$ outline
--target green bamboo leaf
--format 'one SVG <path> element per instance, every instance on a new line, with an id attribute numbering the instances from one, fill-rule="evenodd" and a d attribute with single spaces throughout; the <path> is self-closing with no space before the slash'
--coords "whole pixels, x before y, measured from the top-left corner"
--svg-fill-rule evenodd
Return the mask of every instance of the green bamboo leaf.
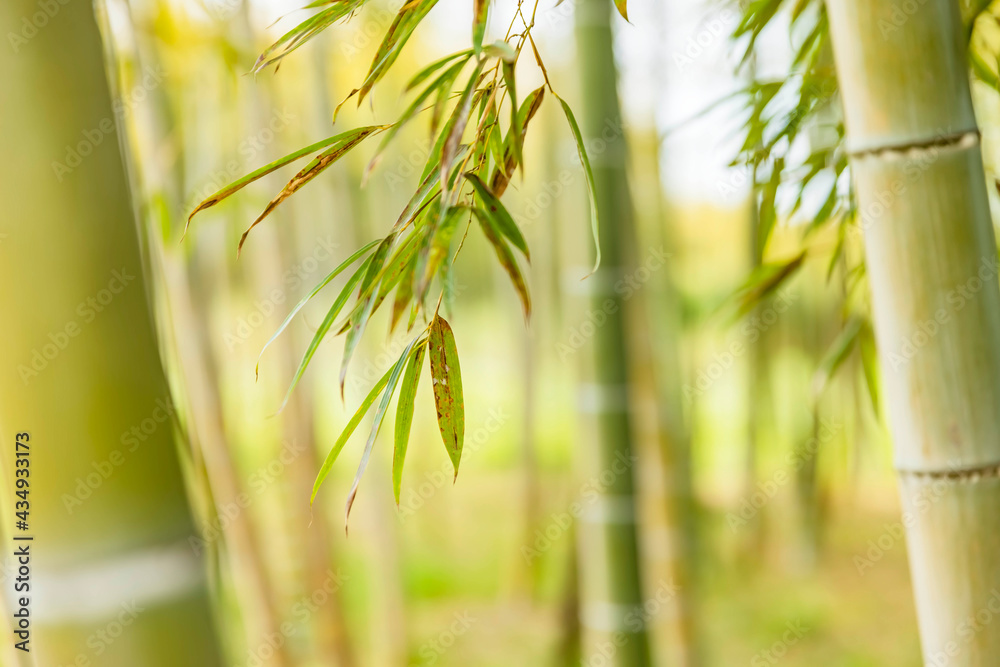
<path id="1" fill-rule="evenodd" d="M 389 380 L 393 369 L 389 369 L 380 379 L 371 390 L 352 417 L 347 423 L 325 459 L 316 477 L 311 495 L 310 504 L 314 502 L 319 489 L 329 473 L 332 467 L 347 441 L 356 429 L 362 419 L 371 407 Z"/>
<path id="2" fill-rule="evenodd" d="M 348 320 L 348 326 L 339 378 L 341 394 L 343 399 L 345 381 L 349 362 L 362 336 L 374 309 L 376 299 L 374 294 L 377 290 L 381 278 L 384 274 L 385 263 L 392 244 L 395 239 L 395 234 L 389 234 L 380 244 L 373 255 L 361 283 L 357 305 Z"/>
<path id="3" fill-rule="evenodd" d="M 199 212 L 215 205 L 251 183 L 290 163 L 298 160 L 316 151 L 321 150 L 344 140 L 351 132 L 347 132 L 330 137 L 293 152 L 266 165 L 229 184 L 200 203 L 189 215 L 185 228 L 185 235 L 192 218 Z"/>
<path id="4" fill-rule="evenodd" d="M 458 58 L 462 58 L 465 62 L 472 56 L 473 52 L 470 48 L 444 57 L 430 64 L 415 75 L 406 86 L 405 92 L 409 92 L 426 80 L 437 71 L 447 64 Z"/>
<path id="5" fill-rule="evenodd" d="M 423 301 L 430 284 L 444 261 L 449 256 L 451 244 L 460 218 L 464 212 L 463 207 L 452 207 L 443 215 L 434 227 L 430 242 L 423 250 L 427 255 L 417 262 L 423 267 L 415 288 L 418 301 Z"/>
<path id="6" fill-rule="evenodd" d="M 494 57 L 505 62 L 512 63 L 516 62 L 518 53 L 508 42 L 502 40 L 498 40 L 487 46 L 482 51 L 489 57 Z"/>
<path id="7" fill-rule="evenodd" d="M 421 373 L 426 350 L 425 345 L 419 345 L 411 356 L 401 385 L 396 414 L 393 461 L 392 466 L 392 474 L 394 497 L 398 507 L 400 500 L 401 482 L 402 474 L 412 423 L 415 399 Z"/>
<path id="8" fill-rule="evenodd" d="M 419 24 L 427 14 L 436 4 L 438 0 L 415 0 L 403 4 L 386 33 L 375 55 L 367 76 L 359 90 L 358 106 L 372 88 L 388 71 L 397 58 Z"/>
<path id="9" fill-rule="evenodd" d="M 270 65 L 276 63 L 334 23 L 340 19 L 348 16 L 361 7 L 368 0 L 341 0 L 331 7 L 320 12 L 299 24 L 284 35 L 260 55 L 252 68 L 251 73 L 256 73 Z M 315 8 L 328 3 L 332 0 L 318 0 L 308 5 L 303 9 Z"/>
<path id="10" fill-rule="evenodd" d="M 779 157 L 775 159 L 769 180 L 761 189 L 761 203 L 760 203 L 757 247 L 759 252 L 758 259 L 762 258 L 765 252 L 768 241 L 777 219 L 776 204 L 776 196 L 784 168 L 784 159 Z"/>
<path id="11" fill-rule="evenodd" d="M 521 301 L 524 315 L 526 321 L 530 320 L 531 310 L 530 294 L 526 282 L 513 254 L 501 237 L 498 229 L 494 226 L 493 219 L 484 211 L 480 209 L 473 209 L 479 221 L 484 234 L 494 249 L 502 267 L 507 273 Z"/>
<path id="12" fill-rule="evenodd" d="M 429 346 L 428 350 L 433 388 L 440 432 L 457 476 L 463 447 L 465 422 L 463 389 L 456 342 L 450 325 L 440 315 L 435 315 L 430 327 Z"/>
<path id="13" fill-rule="evenodd" d="M 373 258 L 368 257 L 349 279 L 332 305 L 313 337 L 299 365 L 278 411 L 281 412 L 287 404 L 292 392 L 304 373 L 320 344 L 338 315 L 348 300 L 353 289 L 367 272 Z"/>
<path id="14" fill-rule="evenodd" d="M 863 370 L 874 414 L 879 416 L 879 377 L 876 344 L 872 327 L 870 322 L 866 320 L 860 334 L 860 347 Z"/>
<path id="15" fill-rule="evenodd" d="M 854 315 L 845 323 L 844 327 L 830 346 L 822 359 L 814 376 L 812 384 L 813 394 L 817 397 L 821 395 L 838 369 L 846 359 L 858 342 L 865 319 L 859 315 Z"/>
<path id="16" fill-rule="evenodd" d="M 473 104 L 473 95 L 484 66 L 484 62 L 480 61 L 471 76 L 457 104 L 447 127 L 447 137 L 441 149 L 441 160 L 439 173 L 442 192 L 447 193 L 449 189 L 449 181 L 450 171 L 458 151 L 460 142 L 467 126 Z"/>
<path id="17" fill-rule="evenodd" d="M 259 364 L 264 352 L 268 347 L 285 329 L 298 312 L 329 283 L 355 261 L 381 242 L 381 239 L 376 239 L 359 249 L 333 270 L 297 304 L 270 338 L 261 349 L 255 368 L 255 379 L 259 372 Z"/>
<path id="18" fill-rule="evenodd" d="M 360 463 L 347 499 L 345 511 L 345 531 L 362 476 L 368 464 L 372 450 L 386 412 L 413 347 L 418 344 L 422 345 L 426 339 L 421 336 L 411 341 L 391 370 L 380 402 L 375 412 L 368 439 L 365 446 Z"/>
<path id="19" fill-rule="evenodd" d="M 271 200 L 265 209 L 257 218 L 244 232 L 238 244 L 238 252 L 242 249 L 247 237 L 251 230 L 271 213 L 286 199 L 310 181 L 373 133 L 389 126 L 367 126 L 354 129 L 339 135 L 342 139 L 315 158 L 291 179 L 277 196 Z"/>
<path id="20" fill-rule="evenodd" d="M 390 322 L 390 334 L 394 331 L 397 325 L 410 302 L 413 297 L 413 287 L 417 254 L 415 253 L 410 263 L 401 275 L 394 299 Z"/>
<path id="21" fill-rule="evenodd" d="M 497 230 L 506 237 L 530 260 L 530 255 L 527 243 L 515 222 L 510 214 L 500 201 L 479 178 L 478 176 L 472 173 L 466 173 L 465 177 L 471 182 L 485 208 L 485 212 L 490 218 Z"/>
<path id="22" fill-rule="evenodd" d="M 779 288 L 783 283 L 797 272 L 804 262 L 806 254 L 803 252 L 785 263 L 768 263 L 759 265 L 744 283 L 727 302 L 736 302 L 736 317 L 741 318 L 755 308 L 761 301 Z"/>
<path id="23" fill-rule="evenodd" d="M 512 137 L 505 142 L 506 148 L 502 151 L 503 159 L 497 159 L 497 168 L 494 172 L 491 182 L 491 188 L 497 197 L 502 197 L 517 165 L 516 159 L 512 147 Z M 543 86 L 530 93 L 521 106 L 518 112 L 518 126 L 520 130 L 521 142 L 522 146 L 527 132 L 528 124 L 540 107 L 543 100 L 545 90 Z M 499 134 L 496 138 L 499 142 Z"/>
<path id="24" fill-rule="evenodd" d="M 523 165 L 522 144 L 522 133 L 519 125 L 517 97 L 516 92 L 516 82 L 514 68 L 514 63 L 506 61 L 501 61 L 502 74 L 510 100 L 511 113 L 510 144 L 514 159 L 517 165 Z"/>
<path id="25" fill-rule="evenodd" d="M 590 275 L 596 272 L 599 267 L 601 259 L 601 252 L 599 238 L 599 217 L 596 196 L 596 187 L 590 162 L 580 128 L 570 107 L 561 97 L 557 96 L 561 105 L 575 139 L 578 152 L 586 177 L 591 210 L 591 225 L 596 254 L 595 263 Z"/>
<path id="26" fill-rule="evenodd" d="M 466 58 L 450 67 L 428 86 L 410 105 L 400 116 L 390 129 L 386 132 L 366 170 L 365 177 L 375 168 L 385 150 L 399 131 L 421 111 L 421 106 L 432 93 L 441 90 L 449 91 L 452 84 L 459 73 L 469 59 Z"/>

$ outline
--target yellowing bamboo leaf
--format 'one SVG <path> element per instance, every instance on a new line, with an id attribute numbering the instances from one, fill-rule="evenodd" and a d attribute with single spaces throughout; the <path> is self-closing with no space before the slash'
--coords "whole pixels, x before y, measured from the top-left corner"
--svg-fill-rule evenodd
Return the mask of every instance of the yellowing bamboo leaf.
<path id="1" fill-rule="evenodd" d="M 425 346 L 421 344 L 416 348 L 411 356 L 402 381 L 396 414 L 393 461 L 392 468 L 393 491 L 397 507 L 400 501 L 401 479 L 412 423 L 415 399 L 421 373 L 426 350 Z"/>
<path id="2" fill-rule="evenodd" d="M 440 315 L 435 315 L 430 328 L 428 350 L 433 388 L 439 428 L 447 451 L 457 476 L 463 447 L 465 422 L 463 389 L 456 342 L 450 325 Z"/>
<path id="3" fill-rule="evenodd" d="M 247 237 L 251 230 L 272 212 L 286 199 L 310 181 L 373 133 L 389 126 L 367 126 L 351 130 L 340 135 L 342 139 L 315 158 L 291 179 L 277 196 L 271 200 L 265 209 L 257 218 L 244 232 L 239 242 L 238 251 L 242 249 Z"/>
<path id="4" fill-rule="evenodd" d="M 280 60 L 340 19 L 348 16 L 362 6 L 367 0 L 341 0 L 333 6 L 322 11 L 299 24 L 284 35 L 259 56 L 251 71 L 255 73 Z M 310 3 L 304 9 L 319 7 L 323 4 L 330 4 L 328 0 Z"/>
<path id="5" fill-rule="evenodd" d="M 205 209 L 210 208 L 251 183 L 284 166 L 302 158 L 316 151 L 321 150 L 344 140 L 346 133 L 342 133 L 325 139 L 293 152 L 258 169 L 226 186 L 203 201 L 190 213 L 185 228 L 185 235 L 192 219 L 197 213 Z"/>
<path id="6" fill-rule="evenodd" d="M 615 5 L 619 12 L 626 21 L 628 21 L 627 8 L 627 0 L 615 0 Z"/>
<path id="7" fill-rule="evenodd" d="M 361 283 L 357 305 L 348 320 L 348 326 L 339 378 L 340 389 L 342 398 L 349 362 L 362 336 L 373 311 L 376 299 L 374 293 L 377 289 L 384 274 L 385 263 L 391 246 L 395 238 L 395 234 L 391 234 L 380 243 L 373 256 Z"/>
<path id="8" fill-rule="evenodd" d="M 400 9 L 386 33 L 377 51 L 365 80 L 358 90 L 359 95 L 358 102 L 359 106 L 367 94 L 372 88 L 386 73 L 398 57 L 417 26 L 438 1 L 436 0 L 414 0 L 403 5 Z"/>

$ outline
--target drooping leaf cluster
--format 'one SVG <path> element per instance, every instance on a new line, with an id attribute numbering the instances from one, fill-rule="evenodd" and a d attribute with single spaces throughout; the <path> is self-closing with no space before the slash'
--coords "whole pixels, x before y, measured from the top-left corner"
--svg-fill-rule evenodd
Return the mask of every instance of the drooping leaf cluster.
<path id="1" fill-rule="evenodd" d="M 264 349 L 285 329 L 298 312 L 340 274 L 352 269 L 306 350 L 287 393 L 294 390 L 322 341 L 331 333 L 345 339 L 339 378 L 342 395 L 349 363 L 374 313 L 385 303 L 390 311 L 390 334 L 402 326 L 413 337 L 396 363 L 372 388 L 331 449 L 317 477 L 312 494 L 313 500 L 344 446 L 366 414 L 374 408 L 374 418 L 345 510 L 350 511 L 384 416 L 398 387 L 392 480 L 397 504 L 416 391 L 425 357 L 429 363 L 438 424 L 457 477 L 464 440 L 464 403 L 456 340 L 451 328 L 438 311 L 456 259 L 470 230 L 477 226 L 492 247 L 520 300 L 525 319 L 531 316 L 531 301 L 523 266 L 530 261 L 529 249 L 519 227 L 501 199 L 516 171 L 523 166 L 523 147 L 531 122 L 548 94 L 557 98 L 576 143 L 591 193 L 592 229 L 596 244 L 598 227 L 591 169 L 580 130 L 569 105 L 556 95 L 531 32 L 538 1 L 528 16 L 521 0 L 502 40 L 485 41 L 491 13 L 489 0 L 473 0 L 471 47 L 436 60 L 412 77 L 402 93 L 413 98 L 393 123 L 353 128 L 315 143 L 264 166 L 223 188 L 196 207 L 190 216 L 216 204 L 264 176 L 311 154 L 314 158 L 294 175 L 245 231 L 238 245 L 241 250 L 250 231 L 289 197 L 370 137 L 381 136 L 365 174 L 372 172 L 401 129 L 419 116 L 429 118 L 431 149 L 409 201 L 382 238 L 371 241 L 344 260 L 292 309 Z M 359 105 L 388 72 L 438 0 L 409 0 L 400 8 L 385 33 L 363 81 L 338 106 L 356 97 Z M 253 68 L 254 73 L 274 65 L 327 28 L 362 11 L 369 0 L 317 0 L 305 8 L 320 10 L 292 29 L 261 54 Z M 516 88 L 515 67 L 527 46 L 546 83 L 521 98 Z M 626 16 L 626 0 L 615 0 L 619 11 Z"/>

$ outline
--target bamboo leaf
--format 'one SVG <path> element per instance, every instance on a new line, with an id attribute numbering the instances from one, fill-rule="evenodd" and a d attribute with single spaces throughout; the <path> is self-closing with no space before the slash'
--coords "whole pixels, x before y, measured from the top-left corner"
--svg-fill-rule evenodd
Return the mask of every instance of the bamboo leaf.
<path id="1" fill-rule="evenodd" d="M 444 261 L 449 256 L 451 244 L 461 216 L 464 212 L 463 207 L 453 207 L 447 211 L 433 229 L 430 243 L 425 247 L 426 256 L 422 261 L 418 261 L 418 266 L 422 265 L 422 271 L 416 285 L 416 293 L 418 301 L 423 301 L 431 282 Z"/>
<path id="2" fill-rule="evenodd" d="M 825 389 L 831 379 L 858 342 L 864 321 L 863 317 L 856 315 L 850 318 L 826 352 L 813 378 L 813 394 L 818 397 Z"/>
<path id="3" fill-rule="evenodd" d="M 362 336 L 373 311 L 376 300 L 374 294 L 379 285 L 389 250 L 395 238 L 395 234 L 389 234 L 380 244 L 373 255 L 361 283 L 358 302 L 348 321 L 348 326 L 339 378 L 342 399 L 344 392 L 344 386 L 349 362 Z"/>
<path id="4" fill-rule="evenodd" d="M 530 260 L 530 253 L 526 242 L 514 220 L 502 203 L 474 173 L 466 173 L 464 177 L 471 182 L 485 208 L 485 212 L 490 218 L 497 230 L 506 237 Z"/>
<path id="5" fill-rule="evenodd" d="M 522 144 L 522 133 L 519 125 L 517 97 L 516 92 L 516 82 L 514 68 L 514 63 L 505 60 L 501 62 L 502 74 L 510 100 L 511 114 L 511 124 L 510 133 L 511 141 L 510 146 L 516 165 L 523 165 Z"/>
<path id="6" fill-rule="evenodd" d="M 481 54 L 483 49 L 483 42 L 485 35 L 487 25 L 489 0 L 473 0 L 474 5 L 473 22 L 473 47 L 477 56 Z"/>
<path id="7" fill-rule="evenodd" d="M 872 327 L 870 321 L 865 321 L 860 334 L 860 347 L 863 370 L 874 414 L 879 416 L 879 380 L 876 344 Z"/>
<path id="8" fill-rule="evenodd" d="M 502 196 L 516 167 L 517 163 L 512 146 L 512 139 L 508 138 L 505 149 L 501 150 L 502 158 L 494 156 L 497 166 L 491 181 L 491 188 L 498 198 Z M 518 124 L 522 145 L 526 135 L 528 124 L 540 107 L 543 100 L 545 90 L 543 86 L 529 94 L 518 112 Z M 491 134 L 499 141 L 499 133 L 495 132 Z"/>
<path id="9" fill-rule="evenodd" d="M 419 345 L 411 356 L 402 382 L 396 415 L 393 462 L 392 469 L 393 488 L 395 500 L 398 507 L 400 501 L 401 479 L 412 423 L 415 399 L 421 373 L 426 350 L 425 345 Z"/>
<path id="10" fill-rule="evenodd" d="M 284 35 L 260 55 L 252 68 L 251 73 L 256 73 L 270 65 L 276 63 L 341 18 L 348 16 L 362 6 L 368 0 L 342 0 L 331 7 L 320 12 L 299 24 Z M 325 4 L 329 4 L 330 0 L 320 1 L 308 4 L 304 9 L 315 8 Z"/>
<path id="11" fill-rule="evenodd" d="M 366 177 L 374 169 L 388 145 L 400 130 L 421 111 L 421 106 L 431 94 L 437 91 L 449 91 L 450 87 L 461 70 L 465 65 L 468 59 L 468 57 L 454 64 L 430 84 L 410 105 L 400 116 L 390 129 L 386 133 L 370 162 L 366 170 Z"/>
<path id="12" fill-rule="evenodd" d="M 380 402 L 375 412 L 368 439 L 365 446 L 360 463 L 347 499 L 345 511 L 345 531 L 362 476 L 368 464 L 372 450 L 386 412 L 411 351 L 418 342 L 421 346 L 426 338 L 418 337 L 409 344 L 391 370 Z"/>
<path id="13" fill-rule="evenodd" d="M 445 65 L 457 58 L 461 58 L 465 61 L 472 56 L 473 52 L 470 48 L 444 57 L 432 63 L 416 74 L 410 81 L 405 88 L 405 92 L 412 90 L 429 78 L 432 74 L 440 69 Z"/>
<path id="14" fill-rule="evenodd" d="M 310 181 L 373 133 L 389 126 L 365 126 L 348 131 L 338 136 L 342 139 L 316 157 L 291 179 L 277 196 L 271 200 L 265 209 L 257 218 L 244 232 L 239 242 L 238 251 L 242 249 L 247 237 L 251 230 L 271 213 L 286 199 Z"/>
<path id="15" fill-rule="evenodd" d="M 459 147 L 460 142 L 467 126 L 472 106 L 473 92 L 482 72 L 484 63 L 480 61 L 468 82 L 465 88 L 446 129 L 447 137 L 442 148 L 439 176 L 440 176 L 442 192 L 448 192 L 449 187 L 448 176 Z"/>
<path id="16" fill-rule="evenodd" d="M 259 372 L 259 364 L 264 352 L 268 347 L 285 329 L 298 312 L 329 283 L 355 261 L 382 241 L 378 238 L 359 249 L 338 266 L 304 297 L 297 304 L 262 348 L 259 354 L 255 370 L 255 379 Z"/>
<path id="17" fill-rule="evenodd" d="M 304 355 L 283 400 L 282 405 L 277 412 L 281 412 L 287 404 L 292 392 L 304 373 L 320 344 L 338 315 L 349 298 L 352 290 L 369 268 L 372 258 L 368 257 L 365 261 L 351 277 L 344 286 L 317 330 Z"/>
<path id="18" fill-rule="evenodd" d="M 770 263 L 759 266 L 740 288 L 736 291 L 731 300 L 737 304 L 736 317 L 739 318 L 744 316 L 766 297 L 775 291 L 803 265 L 806 254 L 803 252 L 785 263 Z"/>
<path id="19" fill-rule="evenodd" d="M 403 4 L 386 33 L 374 57 L 366 79 L 358 90 L 359 96 L 358 102 L 359 106 L 372 87 L 383 77 L 398 57 L 417 26 L 435 5 L 438 0 L 415 0 Z"/>
<path id="20" fill-rule="evenodd" d="M 463 447 L 465 422 L 463 393 L 459 361 L 455 339 L 450 325 L 436 314 L 431 324 L 428 349 L 433 389 L 440 432 L 457 476 Z"/>
<path id="21" fill-rule="evenodd" d="M 347 441 L 356 429 L 361 420 L 371 407 L 389 380 L 392 370 L 391 368 L 380 379 L 362 402 L 358 409 L 345 426 L 334 445 L 329 452 L 320 469 L 315 480 L 310 500 L 310 505 L 314 502 L 319 489 L 332 467 Z"/>
<path id="22" fill-rule="evenodd" d="M 596 198 L 596 187 L 590 162 L 580 128 L 570 107 L 562 98 L 556 96 L 561 105 L 575 139 L 578 152 L 586 177 L 591 210 L 591 225 L 596 254 L 595 263 L 590 275 L 596 272 L 599 267 L 601 259 L 601 253 L 599 237 L 599 227 L 598 208 Z"/>
<path id="23" fill-rule="evenodd" d="M 615 5 L 617 9 L 623 18 L 628 22 L 627 7 L 627 0 L 615 0 Z"/>
<path id="24" fill-rule="evenodd" d="M 503 40 L 498 40 L 484 47 L 483 51 L 487 56 L 497 58 L 505 62 L 512 63 L 516 62 L 518 53 L 509 43 Z"/>
<path id="25" fill-rule="evenodd" d="M 530 319 L 531 311 L 531 303 L 529 291 L 526 282 L 513 254 L 501 237 L 498 229 L 494 227 L 492 218 L 480 209 L 473 209 L 479 221 L 484 234 L 493 247 L 502 267 L 507 273 L 521 301 L 524 316 L 526 321 Z"/>
<path id="26" fill-rule="evenodd" d="M 189 215 L 185 230 L 185 235 L 190 224 L 191 219 L 199 212 L 215 205 L 251 183 L 284 166 L 302 158 L 316 151 L 321 150 L 344 140 L 345 135 L 350 133 L 343 133 L 325 139 L 293 152 L 266 165 L 229 184 L 200 203 Z"/>

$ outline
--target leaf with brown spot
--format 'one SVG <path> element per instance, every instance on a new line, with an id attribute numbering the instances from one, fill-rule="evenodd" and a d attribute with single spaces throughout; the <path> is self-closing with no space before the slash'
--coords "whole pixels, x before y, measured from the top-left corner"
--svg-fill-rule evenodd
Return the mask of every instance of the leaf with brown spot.
<path id="1" fill-rule="evenodd" d="M 464 400 L 457 348 L 453 332 L 449 324 L 439 315 L 435 315 L 430 327 L 429 344 L 429 356 L 433 390 L 439 427 L 446 449 L 455 469 L 455 477 L 457 478 L 464 440 L 465 417 L 464 412 Z"/>
<path id="2" fill-rule="evenodd" d="M 497 167 L 494 171 L 490 184 L 493 191 L 498 197 L 504 193 L 517 165 L 517 160 L 511 144 L 512 138 L 508 137 L 503 153 L 503 159 L 497 159 Z M 544 98 L 545 90 L 543 86 L 529 94 L 518 112 L 518 122 L 522 144 L 526 135 L 528 124 L 540 107 Z M 497 133 L 497 142 L 500 137 Z"/>
<path id="3" fill-rule="evenodd" d="M 286 199 L 310 181 L 373 133 L 389 126 L 368 126 L 355 129 L 339 135 L 342 139 L 315 158 L 290 180 L 278 195 L 272 199 L 265 209 L 249 227 L 244 232 L 239 242 L 238 251 L 241 251 L 247 237 L 251 230 L 272 212 Z"/>

